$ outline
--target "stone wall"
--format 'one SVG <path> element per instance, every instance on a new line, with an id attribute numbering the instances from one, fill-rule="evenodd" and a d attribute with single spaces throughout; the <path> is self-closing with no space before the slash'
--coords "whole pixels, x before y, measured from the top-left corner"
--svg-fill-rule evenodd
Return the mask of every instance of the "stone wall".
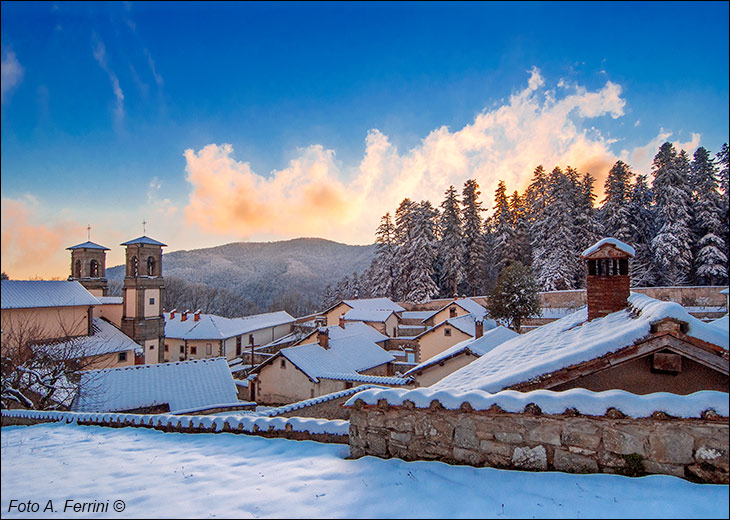
<path id="1" fill-rule="evenodd" d="M 728 286 L 686 286 L 684 287 L 652 287 L 644 288 L 632 287 L 631 291 L 644 294 L 650 297 L 664 301 L 674 301 L 686 307 L 705 306 L 726 306 L 725 295 L 719 293 Z M 586 304 L 586 289 L 576 290 L 556 291 L 539 293 L 541 307 L 548 308 L 577 308 Z"/>
<path id="2" fill-rule="evenodd" d="M 352 457 L 371 455 L 385 458 L 398 457 L 407 460 L 440 460 L 445 462 L 510 469 L 580 473 L 614 473 L 636 476 L 647 474 L 668 474 L 699 482 L 728 483 L 728 418 L 708 412 L 700 419 L 678 419 L 659 412 L 647 418 L 630 418 L 611 408 L 604 416 L 582 415 L 576 412 L 557 415 L 544 414 L 534 405 L 526 407 L 523 413 L 509 413 L 499 409 L 475 411 L 467 404 L 456 410 L 445 409 L 436 401 L 428 408 L 417 408 L 407 401 L 402 406 L 390 406 L 383 400 L 376 405 L 367 405 L 357 399 L 350 416 L 350 444 Z"/>

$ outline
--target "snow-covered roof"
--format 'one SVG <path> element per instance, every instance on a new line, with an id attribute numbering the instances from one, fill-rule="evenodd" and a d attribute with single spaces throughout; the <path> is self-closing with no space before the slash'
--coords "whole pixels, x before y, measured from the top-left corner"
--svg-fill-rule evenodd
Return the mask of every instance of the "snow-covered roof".
<path id="1" fill-rule="evenodd" d="M 384 322 L 395 312 L 392 310 L 378 310 L 354 308 L 344 314 L 344 320 L 357 321 Z"/>
<path id="2" fill-rule="evenodd" d="M 405 385 L 410 383 L 413 381 L 408 378 L 393 377 L 351 373 L 324 373 L 319 376 L 319 379 L 326 379 L 344 381 L 360 382 L 374 384 L 399 385 Z"/>
<path id="3" fill-rule="evenodd" d="M 649 335 L 651 324 L 665 318 L 673 318 L 688 323 L 687 335 L 718 346 L 728 350 L 728 338 L 727 333 L 690 315 L 681 305 L 673 302 L 663 302 L 638 293 L 632 293 L 628 300 L 631 307 L 587 322 L 587 306 L 563 318 L 503 343 L 478 359 L 434 384 L 433 388 L 464 391 L 479 390 L 494 392 L 539 376 L 619 350 Z"/>
<path id="4" fill-rule="evenodd" d="M 316 382 L 321 377 L 334 374 L 340 375 L 345 374 L 356 375 L 357 372 L 369 369 L 393 361 L 394 356 L 377 345 L 372 341 L 361 335 L 353 335 L 339 338 L 330 336 L 327 350 L 317 343 L 307 344 L 282 349 L 280 353 L 309 377 Z"/>
<path id="5" fill-rule="evenodd" d="M 726 315 L 713 321 L 709 322 L 710 325 L 723 329 L 726 333 L 730 330 L 729 319 L 729 317 L 727 313 Z"/>
<path id="6" fill-rule="evenodd" d="M 99 305 L 99 301 L 85 288 L 77 281 L 48 281 L 2 280 L 1 285 L 1 309 L 55 307 Z"/>
<path id="7" fill-rule="evenodd" d="M 130 245 L 154 245 L 159 246 L 166 247 L 167 245 L 155 240 L 150 238 L 146 236 L 142 236 L 135 239 L 119 244 L 123 246 Z"/>
<path id="8" fill-rule="evenodd" d="M 467 349 L 477 355 L 481 356 L 492 350 L 497 346 L 515 337 L 520 336 L 517 332 L 500 325 L 495 328 L 485 332 L 483 336 L 477 339 L 472 338 L 465 340 L 426 360 L 405 373 L 404 376 L 412 375 L 418 372 L 467 350 Z"/>
<path id="9" fill-rule="evenodd" d="M 434 311 L 405 311 L 401 313 L 401 318 L 406 319 L 413 319 L 422 320 L 426 319 L 434 314 Z"/>
<path id="10" fill-rule="evenodd" d="M 726 295 L 730 293 L 729 288 L 726 288 L 721 291 L 720 290 L 720 294 L 724 294 Z"/>
<path id="11" fill-rule="evenodd" d="M 168 363 L 142 365 L 120 368 L 87 371 L 82 373 L 81 389 L 71 408 L 74 411 L 103 412 L 119 411 L 168 404 L 171 412 L 202 407 L 215 404 L 238 404 L 237 391 L 225 358 L 208 359 Z"/>
<path id="12" fill-rule="evenodd" d="M 70 355 L 71 359 L 135 350 L 141 351 L 142 347 L 125 334 L 113 324 L 101 318 L 92 318 L 93 335 L 85 336 L 80 336 L 64 342 L 40 345 L 46 351 L 56 351 L 64 355 Z"/>
<path id="13" fill-rule="evenodd" d="M 108 250 L 110 249 L 90 241 L 88 241 L 83 243 L 73 246 L 66 248 L 67 250 L 84 249 L 93 249 L 104 250 Z"/>
<path id="14" fill-rule="evenodd" d="M 397 312 L 401 312 L 405 310 L 403 307 L 388 298 L 383 297 L 379 298 L 361 299 L 345 300 L 342 301 L 353 309 L 368 310 L 391 310 Z"/>
<path id="15" fill-rule="evenodd" d="M 354 321 L 354 322 L 344 322 L 344 328 L 337 325 L 333 325 L 322 328 L 323 330 L 327 330 L 329 335 L 330 341 L 334 339 L 340 339 L 355 336 L 359 336 L 374 343 L 377 343 L 388 339 L 388 336 L 381 333 L 372 327 L 362 322 Z M 305 339 L 317 334 L 317 329 L 303 338 Z"/>
<path id="16" fill-rule="evenodd" d="M 123 304 L 123 297 L 119 296 L 96 296 L 97 300 L 102 304 Z"/>
<path id="17" fill-rule="evenodd" d="M 454 304 L 458 305 L 463 309 L 470 313 L 479 319 L 484 319 L 487 314 L 487 309 L 470 298 L 462 298 L 451 301 L 439 309 L 432 312 L 422 320 L 424 322 L 428 319 L 433 316 Z"/>
<path id="18" fill-rule="evenodd" d="M 581 257 L 586 257 L 593 253 L 599 249 L 603 246 L 607 244 L 611 245 L 622 251 L 626 253 L 632 257 L 635 256 L 635 249 L 631 246 L 615 238 L 610 237 L 599 240 L 598 242 L 584 250 L 581 255 Z"/>
<path id="19" fill-rule="evenodd" d="M 240 318 L 227 318 L 210 314 L 200 314 L 197 322 L 194 318 L 194 313 L 187 313 L 186 321 L 182 321 L 182 313 L 176 312 L 174 318 L 170 318 L 170 313 L 164 313 L 165 323 L 165 336 L 173 339 L 198 340 L 211 339 L 215 340 L 226 339 L 266 328 L 292 323 L 296 320 L 284 311 L 279 311 Z"/>
<path id="20" fill-rule="evenodd" d="M 418 335 L 416 338 L 422 336 L 443 325 L 450 325 L 464 333 L 473 337 L 476 335 L 476 318 L 471 314 L 466 314 L 455 318 L 449 318 L 437 324 Z M 482 318 L 484 331 L 497 327 L 496 321 L 486 318 Z"/>

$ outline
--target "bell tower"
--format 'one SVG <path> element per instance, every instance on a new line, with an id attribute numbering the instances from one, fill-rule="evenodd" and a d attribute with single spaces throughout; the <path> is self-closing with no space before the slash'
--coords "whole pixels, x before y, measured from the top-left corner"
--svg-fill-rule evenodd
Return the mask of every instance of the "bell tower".
<path id="1" fill-rule="evenodd" d="M 123 310 L 121 327 L 122 331 L 136 342 L 144 347 L 145 364 L 162 362 L 163 355 L 162 350 L 164 343 L 164 318 L 162 312 L 161 300 L 164 289 L 164 280 L 162 276 L 162 248 L 167 245 L 142 235 L 142 237 L 120 244 L 126 247 L 126 270 L 123 285 Z"/>
<path id="2" fill-rule="evenodd" d="M 584 251 L 581 256 L 587 264 L 586 296 L 588 308 L 588 320 L 592 320 L 621 310 L 627 307 L 630 290 L 629 259 L 635 256 L 634 248 L 614 238 L 604 238 Z"/>
<path id="3" fill-rule="evenodd" d="M 108 296 L 108 281 L 105 276 L 105 266 L 106 252 L 110 249 L 90 241 L 66 248 L 71 251 L 71 273 L 67 280 L 72 281 L 77 281 L 86 288 L 89 292 L 95 296 Z"/>

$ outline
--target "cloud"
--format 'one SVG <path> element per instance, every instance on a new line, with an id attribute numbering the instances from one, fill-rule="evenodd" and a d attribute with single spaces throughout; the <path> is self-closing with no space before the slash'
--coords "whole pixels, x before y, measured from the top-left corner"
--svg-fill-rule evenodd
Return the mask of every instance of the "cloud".
<path id="1" fill-rule="evenodd" d="M 1 61 L 0 102 L 5 103 L 8 95 L 22 80 L 24 73 L 24 69 L 18 61 L 14 52 L 9 50 L 8 51 L 2 50 L 3 55 Z"/>
<path id="2" fill-rule="evenodd" d="M 609 81 L 595 91 L 561 81 L 559 94 L 547 83 L 535 66 L 530 72 L 526 87 L 516 91 L 500 105 L 483 111 L 464 127 L 453 131 L 445 126 L 433 130 L 411 149 L 400 152 L 378 128 L 367 133 L 365 153 L 359 164 L 344 165 L 336 160 L 335 152 L 316 144 L 300 150 L 286 168 L 263 175 L 252 170 L 250 163 L 236 159 L 230 144 L 210 144 L 198 151 L 185 150 L 187 178 L 192 188 L 185 214 L 188 221 L 208 233 L 237 234 L 241 239 L 284 238 L 299 236 L 318 236 L 351 243 L 371 243 L 380 217 L 387 211 L 393 212 L 402 198 L 427 199 L 437 206 L 449 184 L 461 188 L 468 178 L 477 178 L 485 206 L 490 206 L 499 180 L 504 180 L 509 191 L 526 189 L 536 165 L 541 164 L 547 168 L 572 166 L 597 178 L 596 189 L 600 198 L 606 173 L 618 158 L 609 148 L 615 142 L 584 123 L 605 116 L 615 119 L 623 116 L 626 103 L 620 85 Z"/>
<path id="3" fill-rule="evenodd" d="M 109 66 L 105 46 L 94 34 L 93 39 L 93 55 L 95 59 L 107 74 L 111 83 L 116 101 L 116 106 L 114 110 L 115 123 L 120 128 L 124 118 L 124 93 L 120 86 L 118 79 L 116 75 Z"/>
<path id="4" fill-rule="evenodd" d="M 658 151 L 659 147 L 665 142 L 670 141 L 678 152 L 683 149 L 691 156 L 699 146 L 701 134 L 692 132 L 690 141 L 682 142 L 678 140 L 673 141 L 669 140 L 673 133 L 662 128 L 656 136 L 649 141 L 646 145 L 636 147 L 631 150 L 622 150 L 620 154 L 620 158 L 631 166 L 634 172 L 642 174 L 651 174 L 653 160 Z"/>
<path id="5" fill-rule="evenodd" d="M 169 198 L 161 198 L 160 195 L 163 185 L 159 178 L 155 176 L 150 181 L 148 185 L 147 198 L 147 208 L 151 209 L 153 213 L 160 214 L 165 217 L 172 216 L 177 212 L 177 207 L 173 205 Z"/>
<path id="6" fill-rule="evenodd" d="M 73 244 L 67 243 L 70 237 L 79 237 L 79 242 L 84 241 L 86 236 L 85 227 L 64 217 L 56 218 L 52 225 L 39 223 L 38 210 L 40 205 L 37 199 L 29 194 L 20 199 L 2 198 L 1 222 L 2 271 L 6 272 L 12 279 L 23 279 L 38 276 L 65 276 L 69 274 L 59 270 L 59 266 L 69 263 L 65 248 Z"/>

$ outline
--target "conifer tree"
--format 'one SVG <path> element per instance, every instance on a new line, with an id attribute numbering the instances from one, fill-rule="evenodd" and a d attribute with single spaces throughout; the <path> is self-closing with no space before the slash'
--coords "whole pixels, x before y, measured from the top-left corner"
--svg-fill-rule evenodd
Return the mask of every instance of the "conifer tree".
<path id="1" fill-rule="evenodd" d="M 628 206 L 630 233 L 627 242 L 634 247 L 636 254 L 630 265 L 631 284 L 635 287 L 647 287 L 655 285 L 657 277 L 654 267 L 654 256 L 651 242 L 655 234 L 655 212 L 652 206 L 653 194 L 648 185 L 646 175 L 638 175 L 632 188 Z"/>
<path id="2" fill-rule="evenodd" d="M 629 205 L 632 191 L 631 182 L 633 175 L 628 164 L 620 160 L 613 165 L 604 184 L 605 195 L 600 212 L 600 217 L 606 236 L 613 237 L 625 242 L 629 241 L 631 237 L 631 228 L 629 212 Z"/>
<path id="3" fill-rule="evenodd" d="M 512 216 L 513 232 L 513 244 L 511 248 L 510 256 L 529 268 L 532 260 L 529 232 L 529 218 L 525 201 L 525 197 L 520 196 L 519 191 L 514 191 L 510 199 L 510 211 Z"/>
<path id="4" fill-rule="evenodd" d="M 574 253 L 577 259 L 581 252 L 591 245 L 601 239 L 604 234 L 604 229 L 598 218 L 597 212 L 594 206 L 596 196 L 593 191 L 594 179 L 589 173 L 585 173 L 582 177 L 578 189 L 576 205 L 577 210 L 574 233 L 575 241 Z M 584 267 L 580 261 L 575 261 L 575 267 L 573 288 L 581 288 L 585 286 L 585 280 Z"/>
<path id="5" fill-rule="evenodd" d="M 723 232 L 722 224 L 723 212 L 721 196 L 718 190 L 716 168 L 710 154 L 703 146 L 696 150 L 691 168 L 692 172 L 694 218 L 694 229 L 697 240 L 695 248 L 695 265 L 697 281 L 702 284 L 714 285 L 724 283 L 727 279 L 727 246 L 722 236 Z"/>
<path id="6" fill-rule="evenodd" d="M 410 235 L 410 239 L 405 246 L 406 251 L 404 257 L 407 266 L 405 292 L 405 301 L 420 303 L 427 301 L 438 294 L 438 287 L 434 279 L 434 265 L 436 257 L 436 251 L 435 220 L 437 212 L 428 201 L 423 201 L 414 208 L 413 214 L 410 220 L 412 228 Z"/>
<path id="7" fill-rule="evenodd" d="M 440 215 L 438 228 L 440 236 L 439 255 L 439 276 L 441 295 L 448 297 L 457 295 L 459 286 L 463 281 L 465 276 L 463 264 L 464 258 L 464 249 L 462 233 L 462 225 L 458 197 L 454 186 L 450 186 L 445 193 L 446 198 L 441 205 L 442 210 Z"/>
<path id="8" fill-rule="evenodd" d="M 470 179 L 465 182 L 462 194 L 462 214 L 464 245 L 465 288 L 468 294 L 473 296 L 484 290 L 484 277 L 487 260 L 485 242 L 482 228 L 481 203 L 478 199 L 480 194 L 479 187 L 475 179 Z"/>
<path id="9" fill-rule="evenodd" d="M 691 196 L 689 184 L 689 163 L 685 153 L 677 154 L 672 143 L 666 142 L 660 148 L 653 162 L 653 191 L 656 205 L 659 231 L 652 241 L 656 268 L 659 278 L 658 282 L 667 285 L 683 285 L 689 282 L 692 273 Z"/>
<path id="10" fill-rule="evenodd" d="M 488 300 L 488 309 L 491 317 L 495 319 L 502 319 L 507 321 L 509 327 L 520 333 L 521 322 L 524 318 L 541 315 L 541 310 L 538 292 L 539 288 L 532 276 L 530 269 L 518 262 L 514 262 L 500 274 Z"/>
<path id="11" fill-rule="evenodd" d="M 412 201 L 408 198 L 405 198 L 396 209 L 394 234 L 395 242 L 395 264 L 394 295 L 397 300 L 403 300 L 406 296 L 407 292 L 408 274 L 410 268 L 407 257 L 408 249 L 407 245 L 412 241 L 413 220 L 417 204 Z"/>
<path id="12" fill-rule="evenodd" d="M 730 220 L 729 201 L 730 194 L 728 191 L 729 169 L 729 155 L 728 144 L 724 143 L 716 156 L 716 162 L 718 169 L 718 179 L 721 196 L 723 218 L 721 220 L 721 224 L 722 228 L 721 235 L 726 245 L 726 247 L 730 245 L 730 229 L 729 224 Z"/>
<path id="13" fill-rule="evenodd" d="M 395 297 L 395 284 L 397 276 L 396 261 L 396 237 L 395 230 L 389 211 L 381 218 L 381 222 L 376 231 L 376 253 L 366 277 L 367 283 L 370 287 L 368 292 L 375 297 L 386 297 L 391 298 Z"/>
<path id="14" fill-rule="evenodd" d="M 506 193 L 506 185 L 501 179 L 495 192 L 495 202 L 491 230 L 494 235 L 494 248 L 491 256 L 495 264 L 497 272 L 504 270 L 514 259 L 512 250 L 514 238 L 512 217 Z"/>

